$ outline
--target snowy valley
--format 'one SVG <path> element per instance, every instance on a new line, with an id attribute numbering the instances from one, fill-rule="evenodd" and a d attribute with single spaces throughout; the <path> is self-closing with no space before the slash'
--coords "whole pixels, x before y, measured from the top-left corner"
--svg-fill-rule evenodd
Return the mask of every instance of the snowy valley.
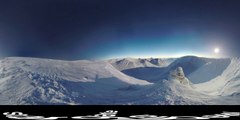
<path id="1" fill-rule="evenodd" d="M 48 59 L 16 57 L 8 57 L 0 59 L 0 105 L 18 105 L 22 104 L 33 105 L 79 105 L 156 105 L 212 105 L 240 105 L 240 58 L 204 58 L 192 56 L 186 56 L 179 58 L 155 58 L 143 59 L 131 58 L 115 59 L 99 61 L 80 60 L 76 61 L 68 61 Z"/>

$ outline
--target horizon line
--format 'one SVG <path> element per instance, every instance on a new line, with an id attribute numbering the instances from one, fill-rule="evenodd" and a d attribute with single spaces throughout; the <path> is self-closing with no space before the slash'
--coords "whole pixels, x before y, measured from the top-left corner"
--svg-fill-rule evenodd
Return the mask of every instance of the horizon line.
<path id="1" fill-rule="evenodd" d="M 165 57 L 167 56 L 163 57 L 159 56 L 160 57 L 154 56 L 156 57 L 152 56 L 154 57 L 138 57 L 134 56 L 130 57 L 131 56 L 121 57 L 106 58 L 102 59 L 65 59 L 53 58 L 43 57 L 39 57 L 23 56 L 8 56 L 0 57 L 0 59 L 11 58 L 28 58 L 43 59 L 59 60 L 66 61 L 71 61 L 86 60 L 94 61 L 99 60 L 105 60 L 120 59 L 130 58 L 137 59 L 154 59 L 159 58 L 166 59 L 170 59 L 186 57 L 192 57 L 207 58 L 217 59 L 236 58 L 240 58 L 238 57 L 215 57 L 205 56 L 189 55 L 184 55 L 182 56 L 173 56 Z"/>

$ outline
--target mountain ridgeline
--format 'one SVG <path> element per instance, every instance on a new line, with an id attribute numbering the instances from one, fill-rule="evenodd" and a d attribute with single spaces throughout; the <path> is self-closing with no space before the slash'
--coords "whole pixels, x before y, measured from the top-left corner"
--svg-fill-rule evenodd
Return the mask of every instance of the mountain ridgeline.
<path id="1" fill-rule="evenodd" d="M 132 58 L 114 59 L 102 61 L 90 61 L 86 60 L 70 61 L 34 58 L 12 57 L 4 58 L 0 60 L 0 104 L 14 105 L 25 104 L 35 105 L 44 104 L 73 104 L 96 105 L 105 104 L 109 105 L 156 104 L 166 105 L 173 104 L 197 104 L 240 104 L 240 58 L 234 58 L 219 59 L 211 58 L 204 58 L 193 56 L 187 56 L 179 58 L 151 58 L 147 59 L 137 58 Z"/>
<path id="2" fill-rule="evenodd" d="M 156 64 L 152 64 L 150 61 L 154 59 L 135 59 L 131 58 L 132 59 L 127 59 L 127 58 L 115 61 L 114 62 L 110 61 L 113 66 L 117 68 L 117 69 L 130 76 L 132 76 L 139 79 L 143 79 L 151 82 L 155 82 L 163 79 L 167 79 L 170 71 L 175 69 L 179 67 L 183 67 L 185 75 L 188 77 L 194 78 L 193 82 L 196 83 L 204 82 L 209 80 L 213 78 L 222 73 L 225 68 L 229 65 L 231 60 L 229 59 L 218 59 L 204 58 L 193 56 L 187 56 L 176 59 L 171 58 L 167 59 L 163 59 L 159 58 L 160 59 L 155 59 L 154 60 L 159 62 Z M 216 67 L 221 67 L 217 71 L 217 72 L 207 76 L 207 77 L 202 79 L 201 77 L 197 78 L 196 79 L 197 70 L 202 67 L 208 65 L 215 66 L 215 68 L 217 64 L 221 64 L 221 65 Z M 209 72 L 211 71 L 207 70 L 205 70 Z M 216 71 L 215 69 L 214 72 L 216 72 Z M 206 68 L 207 67 L 203 68 L 206 69 Z"/>

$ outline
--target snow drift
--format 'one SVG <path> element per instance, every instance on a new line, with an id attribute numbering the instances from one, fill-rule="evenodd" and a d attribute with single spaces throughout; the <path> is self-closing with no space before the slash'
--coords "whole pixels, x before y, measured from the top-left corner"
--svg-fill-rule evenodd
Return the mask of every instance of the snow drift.
<path id="1" fill-rule="evenodd" d="M 85 97 L 98 96 L 105 94 L 114 89 L 131 85 L 147 85 L 151 83 L 128 76 L 115 69 L 112 65 L 107 62 L 101 61 L 96 62 L 90 61 L 66 61 L 45 59 L 27 58 L 5 58 L 0 61 L 0 93 L 1 95 L 0 100 L 0 104 L 76 104 L 81 104 L 79 100 L 84 102 Z M 76 101 L 73 99 L 77 99 Z"/>
<path id="2" fill-rule="evenodd" d="M 115 59 L 104 61 L 91 61 L 85 60 L 73 61 L 69 61 L 46 59 L 13 57 L 5 58 L 0 60 L 0 104 L 6 104 L 10 105 L 17 104 L 86 104 L 91 105 L 108 104 L 160 104 L 164 105 L 169 104 L 236 104 L 240 105 L 240 79 L 240 58 L 226 59 L 221 59 L 203 58 L 192 56 L 187 56 L 182 58 L 172 59 L 161 59 L 157 58 L 147 59 L 135 59 L 131 58 L 119 59 Z"/>

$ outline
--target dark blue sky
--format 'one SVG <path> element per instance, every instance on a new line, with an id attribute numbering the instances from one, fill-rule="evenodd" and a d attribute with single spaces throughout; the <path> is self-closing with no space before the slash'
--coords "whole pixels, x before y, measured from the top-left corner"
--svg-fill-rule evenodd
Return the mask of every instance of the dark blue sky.
<path id="1" fill-rule="evenodd" d="M 103 59 L 119 57 L 170 57 L 186 55 L 194 55 L 214 57 L 231 57 L 240 56 L 239 40 L 240 36 L 240 0 L 0 0 L 0 57 L 13 56 L 34 57 L 75 60 L 76 59 Z M 214 48 L 219 48 L 221 52 L 217 54 L 213 52 Z"/>

